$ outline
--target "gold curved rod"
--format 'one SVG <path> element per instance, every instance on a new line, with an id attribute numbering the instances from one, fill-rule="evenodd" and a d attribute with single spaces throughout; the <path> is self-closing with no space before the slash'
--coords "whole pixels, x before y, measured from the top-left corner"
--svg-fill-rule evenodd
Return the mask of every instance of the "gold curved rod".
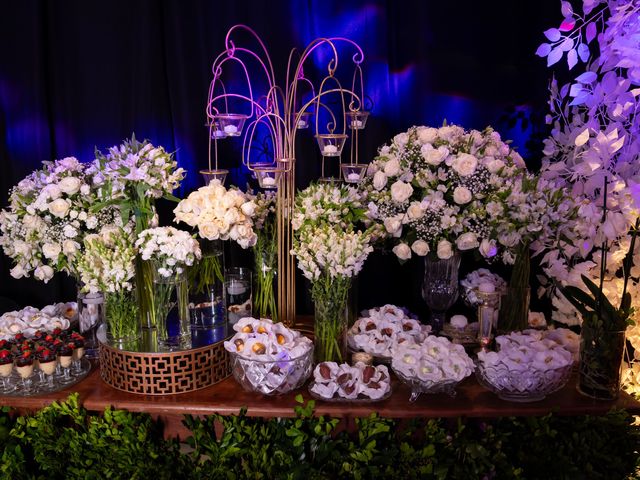
<path id="1" fill-rule="evenodd" d="M 235 57 L 225 57 L 217 67 L 216 72 L 212 81 L 214 84 L 211 88 L 212 93 L 213 92 L 215 83 L 222 73 L 222 65 L 228 61 L 234 61 L 241 65 L 242 69 L 244 72 L 249 92 L 251 110 L 248 117 L 252 117 L 254 113 L 254 109 L 253 92 L 249 75 L 245 64 L 239 59 Z M 210 98 L 207 107 L 207 115 L 211 118 L 220 112 L 214 105 L 215 101 L 221 98 L 225 97 L 225 105 L 227 96 L 233 96 L 233 94 L 225 94 L 222 96 L 220 95 L 214 98 Z M 216 112 L 212 115 L 212 110 Z"/>

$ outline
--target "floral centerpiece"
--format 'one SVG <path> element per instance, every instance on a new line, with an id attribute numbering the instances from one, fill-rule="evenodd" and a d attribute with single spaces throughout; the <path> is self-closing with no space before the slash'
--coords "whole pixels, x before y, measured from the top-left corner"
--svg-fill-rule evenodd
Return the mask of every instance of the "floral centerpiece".
<path id="1" fill-rule="evenodd" d="M 270 318 L 277 322 L 277 309 L 274 286 L 277 269 L 277 243 L 276 208 L 276 198 L 274 192 L 260 192 L 254 195 L 248 192 L 256 206 L 254 217 L 254 230 L 257 236 L 257 241 L 253 247 L 255 266 L 255 285 L 253 302 L 256 316 L 263 318 Z"/>
<path id="2" fill-rule="evenodd" d="M 179 200 L 171 194 L 180 184 L 185 174 L 184 170 L 178 167 L 173 155 L 167 152 L 160 146 L 156 147 L 146 140 L 139 142 L 134 136 L 120 145 L 110 148 L 106 155 L 97 151 L 95 160 L 89 170 L 92 174 L 94 185 L 98 187 L 104 205 L 118 205 L 124 222 L 131 218 L 135 219 L 135 230 L 137 234 L 150 227 L 155 214 L 154 203 L 158 198 L 166 198 L 175 201 Z M 136 261 L 136 275 L 137 293 L 140 305 L 141 320 L 146 328 L 155 328 L 157 324 L 153 302 L 153 292 L 147 288 L 152 284 L 153 272 L 151 266 L 140 259 Z"/>
<path id="3" fill-rule="evenodd" d="M 8 256 L 14 260 L 15 264 L 10 273 L 15 279 L 33 274 L 36 279 L 48 282 L 56 272 L 64 271 L 78 280 L 77 263 L 84 253 L 84 237 L 98 232 L 107 225 L 122 225 L 119 212 L 114 206 L 97 209 L 100 200 L 94 187 L 92 175 L 88 172 L 87 165 L 80 163 L 74 156 L 51 162 L 43 162 L 43 168 L 35 171 L 21 181 L 11 190 L 9 209 L 0 211 L 0 245 Z"/>
<path id="4" fill-rule="evenodd" d="M 186 268 L 192 266 L 201 256 L 199 243 L 187 232 L 179 230 L 173 227 L 157 227 L 142 231 L 138 236 L 135 245 L 139 250 L 142 260 L 151 262 L 154 268 L 153 284 L 146 286 L 154 292 L 154 307 L 158 330 L 158 339 L 161 344 L 179 343 L 188 337 L 189 329 L 188 294 L 186 279 L 184 275 Z M 176 342 L 169 339 L 167 323 L 170 310 L 176 306 L 180 328 L 179 337 Z M 174 302 L 172 296 L 175 291 L 177 296 Z"/>
<path id="5" fill-rule="evenodd" d="M 121 344 L 137 340 L 140 336 L 138 310 L 134 289 L 135 259 L 137 254 L 131 233 L 121 228 L 109 228 L 103 230 L 100 235 L 94 234 L 84 239 L 85 254 L 78 261 L 77 270 L 86 292 L 103 292 L 105 296 L 105 313 L 107 324 L 107 335 L 111 342 Z"/>
<path id="6" fill-rule="evenodd" d="M 294 230 L 293 249 L 291 253 L 297 257 L 299 267 L 305 276 L 311 283 L 311 292 L 315 307 L 315 352 L 317 361 L 336 361 L 340 363 L 346 359 L 346 334 L 348 319 L 348 295 L 353 279 L 361 270 L 365 260 L 373 249 L 371 245 L 372 237 L 371 231 L 364 227 L 364 210 L 362 202 L 362 194 L 352 187 L 323 184 L 313 184 L 297 195 L 292 223 Z"/>

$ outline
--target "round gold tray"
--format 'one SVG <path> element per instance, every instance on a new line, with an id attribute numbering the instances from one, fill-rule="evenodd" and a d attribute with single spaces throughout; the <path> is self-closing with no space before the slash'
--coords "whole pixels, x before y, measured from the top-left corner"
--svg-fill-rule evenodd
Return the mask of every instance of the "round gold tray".
<path id="1" fill-rule="evenodd" d="M 170 352 L 143 352 L 122 350 L 100 342 L 100 374 L 103 381 L 114 388 L 131 393 L 149 395 L 167 395 L 185 393 L 205 388 L 227 378 L 231 372 L 229 354 L 224 348 L 223 341 L 193 349 Z"/>

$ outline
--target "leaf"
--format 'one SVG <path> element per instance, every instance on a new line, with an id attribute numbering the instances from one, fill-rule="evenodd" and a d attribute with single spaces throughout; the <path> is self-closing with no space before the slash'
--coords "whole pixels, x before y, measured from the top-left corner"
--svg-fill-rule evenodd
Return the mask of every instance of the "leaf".
<path id="1" fill-rule="evenodd" d="M 597 76 L 594 72 L 588 71 L 587 71 L 576 77 L 576 81 L 583 84 L 590 84 L 597 80 Z"/>
<path id="2" fill-rule="evenodd" d="M 551 66 L 558 62 L 562 57 L 563 53 L 561 49 L 557 48 L 554 48 L 549 54 L 547 58 L 547 66 Z"/>
<path id="3" fill-rule="evenodd" d="M 578 57 L 575 49 L 571 49 L 568 53 L 567 55 L 567 59 L 568 67 L 570 70 L 577 64 Z"/>
<path id="4" fill-rule="evenodd" d="M 562 1 L 561 4 L 561 12 L 564 17 L 568 17 L 573 15 L 573 9 L 571 3 L 567 1 Z"/>
<path id="5" fill-rule="evenodd" d="M 590 53 L 589 49 L 587 45 L 583 43 L 580 43 L 577 48 L 577 51 L 578 55 L 582 61 L 582 62 L 586 63 L 590 57 Z M 584 72 L 587 73 L 594 73 L 592 72 Z"/>
<path id="6" fill-rule="evenodd" d="M 542 43 L 538 48 L 536 52 L 536 55 L 541 57 L 545 57 L 550 53 L 551 49 L 551 45 L 547 43 Z"/>
<path id="7" fill-rule="evenodd" d="M 595 23 L 593 22 L 592 22 L 588 24 L 586 28 L 586 32 L 585 36 L 586 36 L 587 43 L 591 43 L 592 40 L 596 37 L 597 33 L 597 28 Z"/>
<path id="8" fill-rule="evenodd" d="M 589 295 L 581 289 L 577 287 L 573 286 L 568 286 L 564 288 L 563 287 L 562 292 L 565 297 L 570 300 L 572 299 L 578 302 L 585 307 L 595 310 L 597 305 L 596 300 Z"/>
<path id="9" fill-rule="evenodd" d="M 579 147 L 587 143 L 590 137 L 589 132 L 589 128 L 586 128 L 583 132 L 578 135 L 575 140 L 575 145 Z"/>
<path id="10" fill-rule="evenodd" d="M 558 48 L 563 51 L 566 52 L 570 51 L 573 48 L 574 44 L 574 40 L 568 37 L 567 36 L 559 46 Z"/>
<path id="11" fill-rule="evenodd" d="M 560 32 L 570 32 L 575 26 L 576 22 L 574 18 L 572 17 L 567 17 L 561 24 L 559 28 Z"/>
<path id="12" fill-rule="evenodd" d="M 561 39 L 561 35 L 560 31 L 556 28 L 550 28 L 544 32 L 544 34 L 549 41 L 555 42 Z"/>

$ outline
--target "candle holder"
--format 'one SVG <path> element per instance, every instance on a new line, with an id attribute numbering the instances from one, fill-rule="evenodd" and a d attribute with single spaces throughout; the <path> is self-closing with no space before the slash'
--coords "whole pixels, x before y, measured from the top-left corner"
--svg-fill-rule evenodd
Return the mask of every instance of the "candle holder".
<path id="1" fill-rule="evenodd" d="M 321 153 L 323 157 L 339 157 L 341 154 L 348 135 L 342 134 L 317 134 L 316 137 Z"/>
<path id="2" fill-rule="evenodd" d="M 237 137 L 241 136 L 245 121 L 248 119 L 247 115 L 239 114 L 229 113 L 227 114 L 219 114 L 214 117 L 214 125 L 216 122 L 219 126 L 219 129 L 223 131 L 226 137 Z"/>
<path id="3" fill-rule="evenodd" d="M 213 139 L 222 139 L 226 137 L 227 136 L 224 132 L 220 127 L 219 123 L 215 121 L 209 121 L 211 122 L 207 122 L 203 125 L 209 129 L 210 133 L 210 138 Z"/>
<path id="4" fill-rule="evenodd" d="M 362 130 L 365 128 L 367 120 L 369 116 L 369 111 L 348 111 L 346 113 L 348 125 L 348 128 L 352 130 Z"/>
<path id="5" fill-rule="evenodd" d="M 359 183 L 364 179 L 368 166 L 367 164 L 342 164 L 341 166 L 342 176 L 345 182 L 348 183 L 355 184 Z"/>
<path id="6" fill-rule="evenodd" d="M 202 175 L 204 179 L 205 185 L 208 185 L 212 182 L 210 181 L 217 180 L 223 185 L 229 172 L 229 171 L 225 169 L 216 169 L 212 170 L 200 170 L 200 174 Z"/>
<path id="7" fill-rule="evenodd" d="M 275 167 L 261 167 L 254 170 L 255 176 L 258 181 L 260 188 L 267 189 L 278 189 L 278 184 L 283 173 L 283 170 Z"/>
<path id="8" fill-rule="evenodd" d="M 478 301 L 477 305 L 478 311 L 478 341 L 482 350 L 487 350 L 493 339 L 493 327 L 497 320 L 500 307 L 501 293 L 495 291 L 494 285 L 489 285 L 492 289 L 484 288 L 484 284 L 473 291 Z"/>

